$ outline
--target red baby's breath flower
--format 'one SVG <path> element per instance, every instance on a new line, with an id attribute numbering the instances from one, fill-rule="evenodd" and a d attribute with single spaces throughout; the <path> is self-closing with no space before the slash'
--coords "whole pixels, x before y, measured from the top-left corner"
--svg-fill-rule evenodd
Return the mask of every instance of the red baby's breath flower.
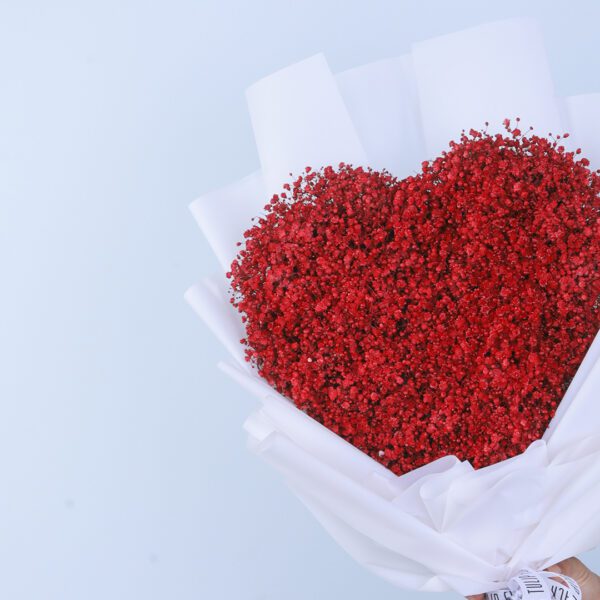
<path id="1" fill-rule="evenodd" d="M 472 130 L 437 159 L 423 163 L 422 173 L 398 182 L 391 174 L 343 165 L 313 171 L 307 167 L 305 174 L 272 198 L 254 227 L 244 233 L 245 243 L 231 267 L 232 301 L 245 318 L 247 355 L 267 381 L 315 419 L 400 475 L 446 454 L 454 454 L 478 468 L 518 454 L 542 435 L 598 328 L 600 175 L 587 169 L 589 162 L 559 146 L 559 140 L 524 135 L 507 120 L 505 137 Z"/>

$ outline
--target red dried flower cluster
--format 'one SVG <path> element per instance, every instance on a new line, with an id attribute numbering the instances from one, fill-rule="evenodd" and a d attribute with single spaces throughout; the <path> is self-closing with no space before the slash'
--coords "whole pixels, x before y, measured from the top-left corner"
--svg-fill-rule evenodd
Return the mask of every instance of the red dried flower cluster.
<path id="1" fill-rule="evenodd" d="M 600 175 L 587 169 L 589 162 L 562 148 L 559 140 L 525 135 L 505 121 L 506 135 L 494 135 L 472 130 L 434 161 L 423 163 L 422 173 L 399 181 L 389 174 L 342 165 L 304 174 L 268 203 L 265 214 L 245 235 L 245 244 L 231 268 L 233 299 L 247 326 L 247 359 L 254 361 L 263 377 L 302 410 L 399 475 L 451 453 L 479 468 L 516 455 L 542 436 L 598 328 Z"/>

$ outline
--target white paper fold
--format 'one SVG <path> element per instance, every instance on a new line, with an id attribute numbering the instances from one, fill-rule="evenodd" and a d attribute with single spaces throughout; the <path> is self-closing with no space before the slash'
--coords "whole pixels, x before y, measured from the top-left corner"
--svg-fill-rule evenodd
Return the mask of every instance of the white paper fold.
<path id="1" fill-rule="evenodd" d="M 241 180 L 221 189 L 203 195 L 190 204 L 190 210 L 210 245 L 224 271 L 228 271 L 230 266 L 238 251 L 237 242 L 242 241 L 244 232 L 251 226 L 251 218 L 261 215 L 266 204 L 266 192 L 261 172 L 257 171 Z"/>
<path id="2" fill-rule="evenodd" d="M 207 278 L 191 287 L 185 293 L 185 299 L 211 330 L 225 347 L 241 368 L 245 370 L 249 369 L 245 361 L 243 348 L 240 342 L 245 333 L 239 314 L 230 304 L 226 290 L 227 286 L 225 277 L 221 275 Z"/>
<path id="3" fill-rule="evenodd" d="M 591 163 L 591 168 L 600 169 L 600 93 L 574 96 L 565 98 L 566 114 L 566 125 L 567 131 L 573 135 L 574 140 L 571 146 L 580 147 L 584 150 L 582 156 L 587 157 Z"/>
<path id="4" fill-rule="evenodd" d="M 481 129 L 486 121 L 490 123 L 488 131 L 502 131 L 502 121 L 506 118 L 520 117 L 524 127 L 533 126 L 537 134 L 562 133 L 564 129 L 554 91 L 541 33 L 535 21 L 528 19 L 514 19 L 484 25 L 415 44 L 412 53 L 415 68 L 426 147 L 431 158 L 447 147 L 449 140 L 458 138 L 462 129 Z"/>
<path id="5" fill-rule="evenodd" d="M 247 90 L 247 101 L 268 196 L 281 190 L 282 184 L 290 179 L 290 173 L 296 176 L 302 173 L 306 166 L 317 167 L 344 162 L 359 165 L 367 164 L 368 160 L 341 96 L 335 80 L 323 55 L 320 54 L 286 68 L 257 82 Z"/>
<path id="6" fill-rule="evenodd" d="M 274 466 L 333 538 L 365 567 L 397 586 L 430 591 L 454 590 L 463 595 L 502 588 L 522 568 L 540 569 L 597 545 L 600 540 L 600 413 L 600 335 L 595 339 L 545 435 L 519 456 L 479 470 L 450 455 L 399 477 L 303 413 L 263 381 L 244 359 L 242 321 L 229 303 L 224 276 L 207 279 L 187 291 L 186 298 L 233 356 L 220 367 L 260 400 L 260 407 L 245 422 L 250 448 Z M 259 81 L 248 90 L 248 102 L 261 163 L 261 171 L 227 188 L 206 195 L 192 203 L 192 211 L 225 271 L 238 250 L 235 244 L 272 194 L 279 191 L 289 172 L 299 174 L 307 164 L 316 167 L 342 161 L 385 168 L 403 177 L 425 157 L 431 158 L 464 128 L 479 127 L 487 120 L 491 130 L 499 130 L 504 117 L 519 116 L 539 133 L 563 130 L 539 31 L 530 20 L 513 20 L 483 26 L 416 44 L 410 57 L 386 60 L 344 72 L 334 78 L 321 54 Z M 600 164 L 600 94 L 568 98 L 564 103 L 566 127 L 590 159 Z"/>
<path id="7" fill-rule="evenodd" d="M 398 58 L 384 60 L 348 70 L 336 75 L 336 80 L 369 160 L 368 166 L 378 170 L 384 169 L 401 178 L 414 174 L 421 169 L 421 162 L 427 158 L 423 140 L 417 86 L 411 55 L 406 55 Z"/>

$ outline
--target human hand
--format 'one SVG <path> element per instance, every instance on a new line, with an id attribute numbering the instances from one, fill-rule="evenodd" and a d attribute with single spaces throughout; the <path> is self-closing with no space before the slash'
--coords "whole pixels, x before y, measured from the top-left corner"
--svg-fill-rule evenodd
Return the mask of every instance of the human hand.
<path id="1" fill-rule="evenodd" d="M 579 559 L 573 557 L 564 560 L 544 570 L 563 574 L 575 580 L 580 587 L 582 592 L 582 600 L 600 600 L 600 577 L 585 566 Z"/>
<path id="2" fill-rule="evenodd" d="M 579 559 L 572 557 L 562 561 L 545 569 L 547 571 L 563 574 L 575 580 L 580 587 L 582 592 L 582 600 L 600 600 L 600 577 L 585 566 Z M 485 600 L 485 594 L 477 594 L 479 595 L 468 596 L 467 600 Z"/>

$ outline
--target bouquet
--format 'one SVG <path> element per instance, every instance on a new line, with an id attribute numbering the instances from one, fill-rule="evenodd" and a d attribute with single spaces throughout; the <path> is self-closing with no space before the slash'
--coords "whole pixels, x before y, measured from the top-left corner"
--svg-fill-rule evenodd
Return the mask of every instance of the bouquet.
<path id="1" fill-rule="evenodd" d="M 410 54 L 332 75 L 322 54 L 297 63 L 256 83 L 246 93 L 262 169 L 227 188 L 201 196 L 190 207 L 225 271 L 190 288 L 185 297 L 228 349 L 232 359 L 220 367 L 262 402 L 245 423 L 251 449 L 275 467 L 331 536 L 362 565 L 398 586 L 418 590 L 546 597 L 580 593 L 574 580 L 553 578 L 542 569 L 600 543 L 600 410 L 595 399 L 600 388 L 599 267 L 600 152 L 600 94 L 556 99 L 539 31 L 533 21 L 521 19 L 495 23 L 415 44 Z"/>

